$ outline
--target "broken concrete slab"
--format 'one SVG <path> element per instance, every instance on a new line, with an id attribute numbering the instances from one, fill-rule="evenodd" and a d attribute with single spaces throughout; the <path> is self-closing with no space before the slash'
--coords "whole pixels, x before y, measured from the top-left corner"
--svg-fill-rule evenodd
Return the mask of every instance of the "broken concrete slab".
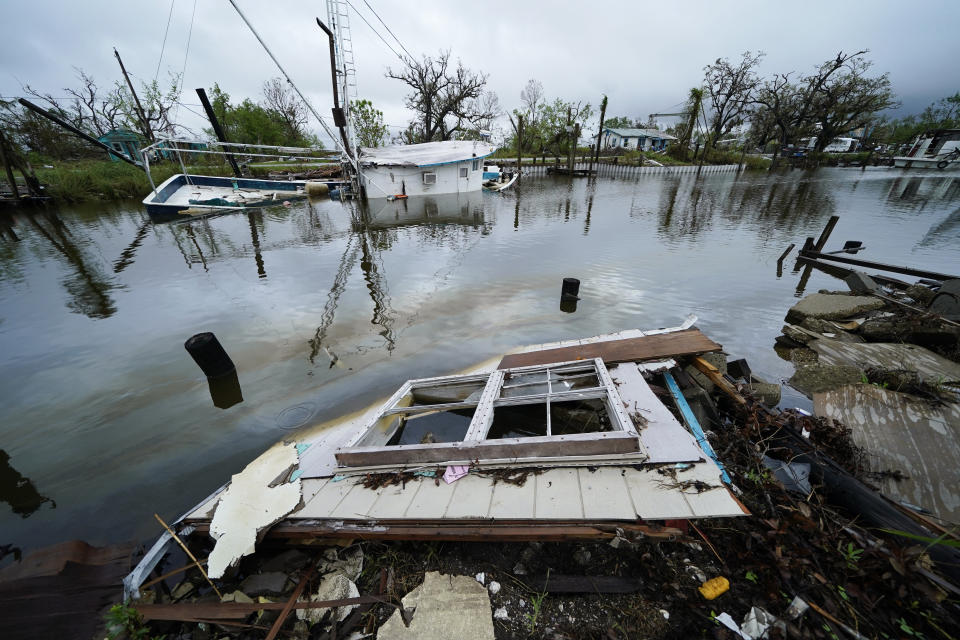
<path id="1" fill-rule="evenodd" d="M 775 407 L 779 404 L 781 397 L 781 385 L 772 383 L 752 381 L 747 387 L 751 395 L 757 399 L 763 404 L 769 407 Z"/>
<path id="2" fill-rule="evenodd" d="M 789 310 L 786 316 L 787 322 L 798 323 L 809 317 L 814 318 L 832 320 L 840 320 L 857 316 L 866 312 L 882 308 L 886 304 L 881 300 L 871 296 L 863 296 L 815 293 L 807 296 Z"/>
<path id="3" fill-rule="evenodd" d="M 907 344 L 879 343 L 848 343 L 827 339 L 820 339 L 809 342 L 808 346 L 818 353 L 819 364 L 843 366 L 854 366 L 864 369 L 882 369 L 916 371 L 922 380 L 932 383 L 940 384 L 946 382 L 960 381 L 960 365 L 945 358 L 923 347 Z"/>
<path id="4" fill-rule="evenodd" d="M 267 572 L 248 576 L 241 584 L 240 590 L 251 596 L 268 595 L 280 595 L 284 593 L 290 580 L 286 574 L 281 572 Z"/>
<path id="5" fill-rule="evenodd" d="M 330 600 L 336 600 L 359 597 L 359 592 L 354 582 L 341 572 L 325 575 L 316 592 L 307 597 L 301 597 L 300 601 L 305 602 L 310 601 L 314 602 Z M 296 609 L 296 615 L 298 619 L 314 623 L 319 622 L 330 613 L 338 622 L 343 620 L 359 605 L 349 605 L 332 609 Z"/>
<path id="6" fill-rule="evenodd" d="M 224 594 L 221 599 L 221 602 L 244 603 L 251 604 L 255 601 L 240 590 L 236 590 L 232 592 Z"/>
<path id="7" fill-rule="evenodd" d="M 342 573 L 350 579 L 354 581 L 358 579 L 362 571 L 363 565 L 363 550 L 358 546 L 341 550 L 334 548 L 330 548 L 325 550 L 323 559 L 318 568 L 321 573 Z"/>
<path id="8" fill-rule="evenodd" d="M 888 497 L 926 508 L 947 521 L 956 521 L 960 516 L 960 487 L 956 486 L 957 471 L 960 467 L 960 403 L 934 403 L 906 394 L 868 384 L 856 384 L 813 395 L 814 408 L 817 415 L 833 418 L 850 428 L 855 443 L 868 451 L 871 470 L 876 471 L 900 471 L 908 477 L 899 480 L 881 475 L 877 481 Z"/>
<path id="9" fill-rule="evenodd" d="M 493 640 L 494 634 L 489 595 L 486 588 L 470 576 L 441 575 L 437 572 L 427 572 L 423 584 L 402 598 L 404 608 L 416 608 L 409 627 L 405 627 L 399 613 L 395 612 L 380 628 L 377 636 L 379 640 L 449 640 L 453 638 L 466 638 L 482 640 Z"/>
<path id="10" fill-rule="evenodd" d="M 299 462 L 296 444 L 278 443 L 248 465 L 238 474 L 234 475 L 228 488 L 222 493 L 210 525 L 210 535 L 217 541 L 209 557 L 207 573 L 212 578 L 221 578 L 228 567 L 234 564 L 240 557 L 253 553 L 259 532 L 277 522 L 301 504 L 301 483 L 299 479 L 274 486 L 278 481 L 282 481 Z"/>
<path id="11" fill-rule="evenodd" d="M 796 371 L 789 381 L 791 386 L 807 395 L 840 387 L 844 385 L 858 383 L 866 378 L 865 371 L 855 366 L 839 366 L 815 363 L 797 367 Z"/>

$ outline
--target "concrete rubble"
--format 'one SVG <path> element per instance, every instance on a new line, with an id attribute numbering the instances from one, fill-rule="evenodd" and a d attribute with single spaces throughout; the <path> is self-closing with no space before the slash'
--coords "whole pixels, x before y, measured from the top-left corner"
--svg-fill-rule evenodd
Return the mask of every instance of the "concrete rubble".
<path id="1" fill-rule="evenodd" d="M 479 640 L 494 640 L 494 631 L 489 598 L 486 588 L 472 576 L 442 575 L 438 572 L 427 572 L 422 585 L 417 587 L 403 598 L 403 608 L 414 610 L 409 627 L 404 625 L 399 612 L 395 612 L 380 628 L 377 636 L 379 640 L 449 640 L 453 638 L 467 638 Z"/>

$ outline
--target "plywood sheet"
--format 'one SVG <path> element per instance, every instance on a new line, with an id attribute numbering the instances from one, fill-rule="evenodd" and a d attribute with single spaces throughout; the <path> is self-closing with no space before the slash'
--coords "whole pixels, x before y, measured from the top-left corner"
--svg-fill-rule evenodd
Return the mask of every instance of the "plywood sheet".
<path id="1" fill-rule="evenodd" d="M 507 355 L 501 361 L 497 368 L 502 369 L 585 359 L 600 358 L 606 363 L 649 360 L 719 351 L 722 347 L 705 336 L 697 329 L 689 329 L 681 331 L 617 340 L 582 344 L 573 346 Z"/>
<path id="2" fill-rule="evenodd" d="M 851 429 L 854 441 L 867 450 L 872 470 L 899 470 L 908 478 L 898 480 L 887 478 L 878 480 L 883 493 L 892 498 L 925 508 L 947 521 L 957 521 L 960 517 L 960 489 L 957 482 L 960 465 L 960 403 L 934 404 L 910 395 L 870 385 L 856 384 L 813 395 L 815 414 L 837 420 Z"/>

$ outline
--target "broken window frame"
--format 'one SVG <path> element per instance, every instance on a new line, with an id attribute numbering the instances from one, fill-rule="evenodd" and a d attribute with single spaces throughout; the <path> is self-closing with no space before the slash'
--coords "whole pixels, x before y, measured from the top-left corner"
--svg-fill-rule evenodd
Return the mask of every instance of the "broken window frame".
<path id="1" fill-rule="evenodd" d="M 363 466 L 346 464 L 340 455 L 345 452 L 352 454 L 411 450 L 425 447 L 469 445 L 502 443 L 508 446 L 525 443 L 550 443 L 608 439 L 612 436 L 631 436 L 636 437 L 640 453 L 644 453 L 634 423 L 626 413 L 617 388 L 600 358 L 526 366 L 484 373 L 409 380 L 402 385 L 366 424 L 364 428 L 338 450 L 337 458 L 342 466 Z M 459 409 L 474 409 L 474 415 L 464 437 L 458 441 L 420 445 L 386 445 L 403 425 L 402 416 L 419 414 L 429 411 L 446 411 Z M 603 399 L 610 422 L 611 430 L 565 435 L 553 435 L 550 426 L 550 404 L 556 402 Z M 488 440 L 496 407 L 543 404 L 547 414 L 547 435 L 507 438 Z M 483 391 L 477 400 L 427 405 L 400 404 L 408 400 L 413 401 L 413 390 L 433 387 L 439 387 L 484 381 Z M 536 373 L 545 373 L 547 392 L 502 398 L 503 389 L 516 388 L 525 384 L 509 385 L 509 377 Z M 591 375 L 596 377 L 599 386 L 584 389 L 557 391 L 553 390 L 553 374 L 572 374 L 576 377 Z M 572 450 L 567 455 L 574 456 L 581 455 L 580 451 Z"/>

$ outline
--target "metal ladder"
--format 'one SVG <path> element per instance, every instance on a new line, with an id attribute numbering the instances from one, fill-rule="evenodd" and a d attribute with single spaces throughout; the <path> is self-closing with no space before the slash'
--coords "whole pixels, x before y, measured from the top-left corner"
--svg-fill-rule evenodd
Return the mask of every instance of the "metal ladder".
<path id="1" fill-rule="evenodd" d="M 349 8 L 345 0 L 327 0 L 327 11 L 329 25 L 334 34 L 335 58 L 343 112 L 347 122 L 347 137 L 351 148 L 356 154 L 356 139 L 350 107 L 351 101 L 357 99 L 357 92 L 355 62 L 349 16 Z"/>

